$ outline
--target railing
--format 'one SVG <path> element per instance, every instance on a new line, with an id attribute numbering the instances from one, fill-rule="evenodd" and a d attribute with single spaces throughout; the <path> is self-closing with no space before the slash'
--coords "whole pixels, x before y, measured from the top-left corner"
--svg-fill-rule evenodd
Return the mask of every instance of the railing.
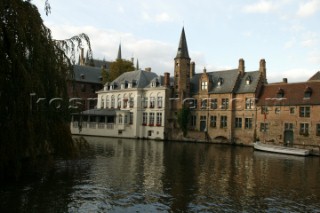
<path id="1" fill-rule="evenodd" d="M 107 123 L 106 125 L 107 129 L 114 129 L 114 124 L 112 123 Z"/>
<path id="2" fill-rule="evenodd" d="M 100 129 L 104 129 L 105 127 L 105 123 L 98 123 L 98 128 Z"/>
<path id="3" fill-rule="evenodd" d="M 96 127 L 96 122 L 90 122 L 89 124 L 89 128 L 91 128 L 95 129 Z"/>

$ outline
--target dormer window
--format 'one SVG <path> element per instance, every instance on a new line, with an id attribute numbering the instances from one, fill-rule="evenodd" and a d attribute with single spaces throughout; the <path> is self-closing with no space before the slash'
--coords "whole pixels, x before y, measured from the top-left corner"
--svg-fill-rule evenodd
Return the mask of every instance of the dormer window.
<path id="1" fill-rule="evenodd" d="M 218 84 L 217 82 L 218 86 L 221 86 L 223 83 L 223 79 L 220 77 L 218 80 Z"/>
<path id="2" fill-rule="evenodd" d="M 80 75 L 81 79 L 85 79 L 85 75 L 83 74 Z"/>
<path id="3" fill-rule="evenodd" d="M 136 80 L 132 80 L 132 87 L 135 87 L 137 85 L 137 81 Z"/>
<path id="4" fill-rule="evenodd" d="M 250 85 L 252 81 L 251 76 L 248 76 L 246 79 L 246 85 Z"/>
<path id="5" fill-rule="evenodd" d="M 158 85 L 158 81 L 156 80 L 155 80 L 151 82 L 151 87 L 156 87 Z"/>
<path id="6" fill-rule="evenodd" d="M 280 88 L 279 88 L 277 92 L 277 98 L 283 98 L 284 96 L 284 90 Z"/>
<path id="7" fill-rule="evenodd" d="M 304 92 L 304 98 L 310 98 L 312 94 L 312 89 L 311 88 L 307 86 Z"/>
<path id="8" fill-rule="evenodd" d="M 201 84 L 201 90 L 207 90 L 208 88 L 208 82 L 206 81 L 202 81 Z"/>

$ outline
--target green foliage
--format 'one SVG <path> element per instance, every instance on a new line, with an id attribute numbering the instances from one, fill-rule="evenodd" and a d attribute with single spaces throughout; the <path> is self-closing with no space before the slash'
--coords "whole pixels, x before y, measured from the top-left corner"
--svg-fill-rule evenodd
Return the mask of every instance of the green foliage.
<path id="1" fill-rule="evenodd" d="M 190 109 L 187 107 L 183 106 L 183 108 L 181 108 L 178 112 L 177 117 L 177 121 L 179 125 L 181 130 L 182 130 L 184 136 L 186 136 L 187 135 L 188 125 L 190 117 Z"/>
<path id="2" fill-rule="evenodd" d="M 65 156 L 70 156 L 73 152 L 73 143 L 67 121 L 69 117 L 66 81 L 73 73 L 71 68 L 70 55 L 74 57 L 74 52 L 83 39 L 88 42 L 88 37 L 84 34 L 62 41 L 53 40 L 49 29 L 44 25 L 37 8 L 30 1 L 18 0 L 2 0 L 0 3 L 0 70 L 0 167 L 0 178 L 5 176 L 18 177 L 21 170 L 21 162 L 27 159 L 36 162 L 36 158 L 40 156 L 48 156 L 52 154 L 59 154 Z M 60 98 L 58 102 L 51 102 L 56 98 Z M 48 10 L 47 1 L 46 2 L 46 10 Z"/>
<path id="3" fill-rule="evenodd" d="M 102 82 L 103 86 L 106 82 L 110 82 L 110 79 L 109 72 L 106 72 L 108 71 L 104 68 L 102 68 L 101 73 L 102 78 Z"/>
<path id="4" fill-rule="evenodd" d="M 134 70 L 134 66 L 132 62 L 128 60 L 118 59 L 116 61 L 111 63 L 109 69 L 109 73 L 110 81 L 112 81 L 116 79 L 119 76 L 125 72 L 132 71 Z"/>

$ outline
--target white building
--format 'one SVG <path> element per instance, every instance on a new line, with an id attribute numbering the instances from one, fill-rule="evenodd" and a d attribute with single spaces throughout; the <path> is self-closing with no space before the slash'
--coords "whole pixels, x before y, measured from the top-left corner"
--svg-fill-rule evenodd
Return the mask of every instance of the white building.
<path id="1" fill-rule="evenodd" d="M 72 134 L 102 136 L 117 137 L 138 138 L 161 139 L 165 139 L 166 115 L 169 109 L 168 103 L 170 90 L 169 88 L 170 80 L 169 73 L 165 73 L 165 78 L 149 71 L 137 70 L 136 71 L 126 72 L 110 83 L 106 83 L 103 89 L 97 92 L 98 98 L 97 105 L 97 109 L 93 109 L 82 112 L 78 114 L 74 114 L 71 125 L 71 130 Z"/>

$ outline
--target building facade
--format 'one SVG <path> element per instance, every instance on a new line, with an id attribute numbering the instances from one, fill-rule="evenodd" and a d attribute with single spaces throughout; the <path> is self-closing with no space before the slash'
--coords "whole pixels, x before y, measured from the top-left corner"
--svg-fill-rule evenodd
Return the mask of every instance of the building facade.
<path id="1" fill-rule="evenodd" d="M 71 129 L 73 134 L 93 135 L 100 136 L 118 137 L 139 138 L 159 139 L 163 140 L 167 137 L 165 133 L 165 116 L 169 109 L 167 101 L 169 99 L 170 91 L 168 83 L 169 74 L 166 74 L 167 81 L 164 77 L 159 76 L 151 71 L 135 70 L 136 71 L 126 72 L 113 81 L 104 85 L 104 89 L 97 92 L 97 109 L 83 112 L 80 115 L 74 114 Z"/>

